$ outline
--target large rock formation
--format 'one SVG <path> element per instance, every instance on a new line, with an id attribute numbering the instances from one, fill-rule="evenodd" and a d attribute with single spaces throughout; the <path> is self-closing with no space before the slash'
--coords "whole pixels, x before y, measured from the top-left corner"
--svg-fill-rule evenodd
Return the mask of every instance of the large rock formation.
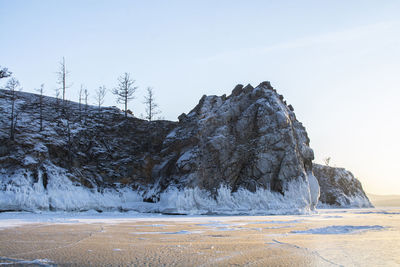
<path id="1" fill-rule="evenodd" d="M 360 181 L 355 178 L 352 173 L 343 168 L 339 168 L 321 165 L 317 164 L 313 164 L 313 171 L 317 179 L 321 189 L 320 202 L 319 207 L 354 207 L 356 208 L 373 207 L 362 188 Z"/>
<path id="2" fill-rule="evenodd" d="M 154 168 L 155 176 L 160 178 L 160 184 L 163 189 L 173 185 L 179 188 L 188 187 L 194 187 L 207 190 L 215 194 L 222 184 L 235 192 L 241 188 L 254 192 L 258 189 L 263 189 L 284 195 L 289 193 L 291 185 L 296 185 L 298 197 L 301 201 L 301 205 L 313 208 L 318 200 L 319 189 L 315 178 L 312 174 L 313 151 L 309 146 L 309 140 L 304 127 L 297 121 L 294 113 L 286 104 L 282 96 L 278 95 L 268 82 L 264 82 L 257 87 L 237 85 L 230 96 L 203 96 L 199 103 L 188 115 L 182 114 L 178 125 L 166 138 L 163 145 L 162 157 L 166 160 Z"/>
<path id="3" fill-rule="evenodd" d="M 293 110 L 267 81 L 256 87 L 237 85 L 230 96 L 204 96 L 192 111 L 179 117 L 179 122 L 161 121 L 148 122 L 131 116 L 126 119 L 117 108 L 98 108 L 91 106 L 82 106 L 72 102 L 61 103 L 57 99 L 44 97 L 44 130 L 39 132 L 39 96 L 27 93 L 19 93 L 16 106 L 19 118 L 17 124 L 15 140 L 11 141 L 8 136 L 10 99 L 8 91 L 0 90 L 0 127 L 0 210 L 60 210 L 115 209 L 177 213 L 297 213 L 314 209 L 319 197 L 319 185 L 312 173 L 313 154 L 305 129 L 295 116 Z"/>

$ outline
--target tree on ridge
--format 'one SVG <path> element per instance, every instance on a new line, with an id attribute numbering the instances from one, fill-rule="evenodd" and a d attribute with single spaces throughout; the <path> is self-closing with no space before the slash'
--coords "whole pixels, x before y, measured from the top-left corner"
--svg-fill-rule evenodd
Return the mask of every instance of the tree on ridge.
<path id="1" fill-rule="evenodd" d="M 135 82 L 135 80 L 130 79 L 130 74 L 126 73 L 123 74 L 123 75 L 118 78 L 118 83 L 117 87 L 113 89 L 112 93 L 117 96 L 117 102 L 123 104 L 124 104 L 124 108 L 125 118 L 127 117 L 127 106 L 129 101 L 133 99 L 134 99 L 134 95 L 135 91 L 139 88 L 137 86 L 133 86 Z"/>
<path id="2" fill-rule="evenodd" d="M 35 90 L 38 92 L 39 92 L 39 112 L 40 128 L 40 133 L 43 129 L 43 98 L 44 88 L 44 84 L 41 84 L 40 88 Z"/>
<path id="3" fill-rule="evenodd" d="M 69 88 L 69 85 L 67 85 L 67 77 L 69 73 L 69 71 L 67 71 L 65 62 L 65 58 L 63 57 L 61 62 L 60 63 L 59 70 L 57 73 L 58 79 L 57 83 L 60 84 L 61 88 L 58 89 L 62 90 L 62 102 L 64 105 L 65 99 L 66 89 Z"/>
<path id="4" fill-rule="evenodd" d="M 145 101 L 143 102 L 146 106 L 145 108 L 146 116 L 145 118 L 150 121 L 152 121 L 153 120 L 155 115 L 162 113 L 160 112 L 162 111 L 158 110 L 158 105 L 159 104 L 155 103 L 155 100 L 153 88 L 149 87 L 147 87 L 147 95 L 145 95 Z"/>
<path id="5" fill-rule="evenodd" d="M 98 108 L 99 114 L 100 116 L 100 112 L 101 106 L 104 102 L 104 100 L 106 93 L 106 88 L 103 84 L 103 86 L 101 86 L 95 91 L 96 95 L 95 94 L 96 103 L 98 104 Z"/>
<path id="6" fill-rule="evenodd" d="M 18 112 L 16 112 L 15 103 L 15 102 L 17 98 L 17 91 L 21 90 L 19 81 L 15 78 L 10 78 L 12 79 L 9 79 L 5 87 L 5 89 L 10 91 L 11 95 L 10 102 L 11 100 L 11 105 L 10 124 L 10 140 L 14 140 L 15 134 L 15 130 L 18 118 Z"/>

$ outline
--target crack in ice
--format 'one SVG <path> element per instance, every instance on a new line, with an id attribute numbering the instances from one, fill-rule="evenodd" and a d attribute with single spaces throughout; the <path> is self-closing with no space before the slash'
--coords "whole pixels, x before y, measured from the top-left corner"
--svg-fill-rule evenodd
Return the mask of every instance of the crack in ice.
<path id="1" fill-rule="evenodd" d="M 309 252 L 314 255 L 315 255 L 320 258 L 326 262 L 336 266 L 340 266 L 343 267 L 343 265 L 338 264 L 322 256 L 316 251 L 314 251 L 308 248 L 299 246 L 297 245 L 285 242 L 279 241 L 275 239 L 271 240 L 277 244 L 284 245 L 285 245 L 299 249 L 305 250 Z"/>
<path id="2" fill-rule="evenodd" d="M 27 254 L 40 253 L 55 250 L 60 249 L 72 247 L 86 240 L 91 238 L 94 234 L 104 232 L 104 227 L 102 226 L 100 226 L 100 230 L 94 232 L 90 232 L 88 236 L 80 239 L 76 241 L 69 244 L 57 247 L 46 249 L 34 251 L 25 252 L 12 255 L 11 256 L 11 257 L 25 255 Z"/>

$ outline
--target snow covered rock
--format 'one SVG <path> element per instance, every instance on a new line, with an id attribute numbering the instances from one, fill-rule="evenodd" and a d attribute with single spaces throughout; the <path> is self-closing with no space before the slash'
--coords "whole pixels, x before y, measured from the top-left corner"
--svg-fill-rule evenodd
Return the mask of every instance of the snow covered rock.
<path id="1" fill-rule="evenodd" d="M 10 94 L 0 89 L 0 210 L 136 210 L 142 212 L 154 212 L 194 214 L 270 214 L 303 213 L 314 209 L 319 199 L 320 188 L 312 170 L 313 151 L 309 146 L 309 139 L 305 129 L 296 118 L 293 110 L 267 81 L 256 87 L 237 85 L 230 96 L 203 96 L 197 106 L 187 114 L 179 115 L 179 122 L 141 120 L 131 116 L 125 118 L 123 113 L 115 107 L 96 108 L 68 101 L 64 102 L 50 97 L 43 98 L 43 131 L 39 126 L 40 103 L 38 95 L 18 92 L 15 106 L 18 118 L 14 141 L 9 139 Z M 340 200 L 337 205 L 347 203 Z"/>
<path id="2" fill-rule="evenodd" d="M 203 96 L 198 104 L 189 114 L 180 116 L 180 123 L 166 138 L 163 144 L 162 158 L 166 160 L 155 167 L 155 173 L 158 178 L 161 188 L 167 188 L 172 185 L 178 188 L 195 188 L 204 189 L 216 195 L 221 185 L 225 186 L 235 192 L 242 188 L 252 192 L 259 190 L 266 190 L 280 194 L 285 197 L 290 195 L 289 190 L 296 188 L 296 199 L 287 199 L 287 203 L 292 203 L 293 208 L 304 208 L 313 209 L 318 201 L 319 188 L 315 178 L 312 174 L 313 151 L 309 146 L 309 139 L 305 130 L 301 123 L 297 120 L 293 111 L 289 109 L 282 97 L 271 86 L 267 81 L 254 88 L 250 84 L 245 87 L 241 85 L 236 86 L 230 96 Z"/>
<path id="3" fill-rule="evenodd" d="M 315 176 L 318 180 L 321 189 L 320 202 L 319 207 L 324 207 L 358 208 L 362 208 L 373 207 L 371 203 L 362 188 L 360 181 L 354 177 L 352 173 L 343 168 L 338 168 L 316 164 L 313 164 L 313 171 Z"/>

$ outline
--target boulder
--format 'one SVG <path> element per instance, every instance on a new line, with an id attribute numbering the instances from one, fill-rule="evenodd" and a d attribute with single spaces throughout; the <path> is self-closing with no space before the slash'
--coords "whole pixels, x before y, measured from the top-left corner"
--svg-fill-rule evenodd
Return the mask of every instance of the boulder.
<path id="1" fill-rule="evenodd" d="M 321 189 L 320 200 L 319 207 L 330 207 L 353 208 L 364 208 L 373 207 L 366 194 L 365 193 L 359 180 L 355 178 L 351 172 L 343 168 L 339 168 L 317 164 L 313 164 L 313 170 L 314 174 L 317 179 Z"/>

